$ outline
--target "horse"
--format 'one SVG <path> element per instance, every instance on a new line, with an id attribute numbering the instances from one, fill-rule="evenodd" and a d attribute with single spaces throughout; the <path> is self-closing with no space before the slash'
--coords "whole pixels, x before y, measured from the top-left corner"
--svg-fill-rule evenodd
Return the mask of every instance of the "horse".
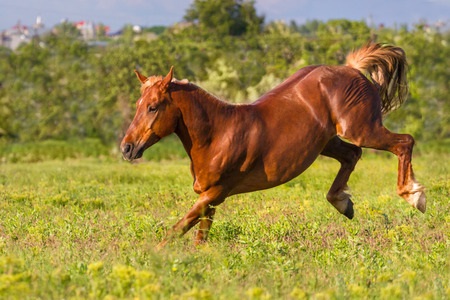
<path id="1" fill-rule="evenodd" d="M 416 181 L 411 162 L 414 140 L 411 135 L 394 133 L 385 128 L 382 123 L 383 116 L 400 106 L 406 99 L 408 92 L 406 54 L 400 47 L 376 43 L 369 43 L 347 55 L 345 65 L 336 66 L 318 65 L 304 67 L 251 104 L 232 104 L 219 99 L 198 86 L 186 80 L 178 81 L 173 76 L 173 65 L 166 76 L 155 76 L 147 77 L 134 70 L 141 84 L 141 95 L 136 104 L 136 113 L 120 145 L 123 157 L 129 161 L 140 158 L 145 150 L 166 136 L 175 133 L 181 141 L 191 161 L 190 168 L 193 178 L 193 189 L 200 197 L 186 214 L 167 232 L 165 237 L 158 245 L 158 250 L 173 238 L 183 235 L 199 222 L 199 227 L 194 236 L 194 245 L 205 243 L 217 208 L 228 196 L 271 188 L 286 183 L 303 172 L 321 155 L 336 159 L 340 164 L 340 168 L 326 196 L 328 202 L 347 218 L 352 219 L 354 215 L 353 203 L 348 192 L 347 181 L 362 153 L 362 147 L 389 151 L 398 157 L 397 193 L 415 208 L 424 213 L 426 209 L 426 199 L 423 186 Z"/>

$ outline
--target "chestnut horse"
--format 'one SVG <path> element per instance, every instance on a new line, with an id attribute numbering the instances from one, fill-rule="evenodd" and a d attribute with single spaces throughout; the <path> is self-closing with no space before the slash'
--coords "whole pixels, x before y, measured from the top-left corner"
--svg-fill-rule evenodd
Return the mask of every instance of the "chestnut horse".
<path id="1" fill-rule="evenodd" d="M 397 193 L 409 203 L 424 213 L 426 208 L 424 189 L 414 178 L 411 159 L 414 140 L 411 135 L 392 133 L 381 124 L 383 115 L 401 105 L 407 96 L 406 59 L 403 49 L 394 46 L 375 44 L 369 44 L 347 56 L 346 66 L 309 66 L 301 69 L 282 83 L 251 104 L 235 105 L 220 100 L 194 84 L 173 79 L 173 66 L 165 77 L 158 76 L 146 77 L 135 71 L 141 83 L 141 95 L 136 104 L 136 114 L 121 144 L 122 156 L 130 161 L 141 157 L 144 151 L 164 137 L 174 132 L 180 139 L 191 161 L 191 172 L 194 179 L 193 188 L 200 198 L 182 219 L 173 226 L 159 246 L 164 246 L 171 237 L 182 235 L 199 222 L 199 229 L 195 236 L 195 244 L 205 242 L 217 207 L 230 195 L 271 188 L 291 180 L 307 169 L 320 154 L 338 160 L 341 165 L 337 175 L 328 192 L 327 199 L 340 213 L 351 219 L 354 215 L 353 204 L 347 191 L 347 182 L 362 152 L 361 147 L 390 151 L 398 157 L 398 172 Z"/>

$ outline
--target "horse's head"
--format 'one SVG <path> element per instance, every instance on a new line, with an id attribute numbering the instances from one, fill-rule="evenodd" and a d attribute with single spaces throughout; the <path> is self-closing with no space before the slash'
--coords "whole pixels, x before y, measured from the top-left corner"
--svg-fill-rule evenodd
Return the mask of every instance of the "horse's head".
<path id="1" fill-rule="evenodd" d="M 136 103 L 136 113 L 121 143 L 121 149 L 124 158 L 130 161 L 141 157 L 144 151 L 164 137 L 172 133 L 176 128 L 177 122 L 180 115 L 179 109 L 174 105 L 169 92 L 169 88 L 173 77 L 173 66 L 164 78 L 155 76 L 147 78 L 135 70 L 136 74 L 141 83 L 141 96 Z"/>

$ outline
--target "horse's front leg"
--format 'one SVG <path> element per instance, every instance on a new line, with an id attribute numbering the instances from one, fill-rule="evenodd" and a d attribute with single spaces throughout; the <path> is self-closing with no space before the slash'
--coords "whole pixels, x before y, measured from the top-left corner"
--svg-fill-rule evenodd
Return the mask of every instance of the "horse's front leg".
<path id="1" fill-rule="evenodd" d="M 194 241 L 194 245 L 198 245 L 206 242 L 209 232 L 213 222 L 213 218 L 216 210 L 214 206 L 210 205 L 206 213 L 200 219 L 199 229 L 197 230 Z"/>
<path id="2" fill-rule="evenodd" d="M 199 199 L 182 219 L 178 221 L 166 235 L 166 238 L 157 245 L 157 249 L 160 249 L 166 245 L 168 241 L 176 237 L 181 237 L 195 225 L 200 222 L 200 229 L 197 233 L 195 239 L 195 244 L 199 244 L 205 242 L 210 228 L 212 224 L 215 211 L 215 206 L 216 206 L 223 202 L 226 196 L 221 186 L 211 188 L 206 191 L 201 193 Z"/>

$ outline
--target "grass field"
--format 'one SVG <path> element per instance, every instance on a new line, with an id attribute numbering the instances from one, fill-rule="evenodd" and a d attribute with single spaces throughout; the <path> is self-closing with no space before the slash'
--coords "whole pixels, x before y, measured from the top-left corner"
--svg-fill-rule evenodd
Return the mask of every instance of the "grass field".
<path id="1" fill-rule="evenodd" d="M 48 160 L 44 154 L 26 159 L 10 154 L 0 166 L 0 298 L 23 299 L 444 299 L 450 298 L 450 153 L 421 151 L 413 160 L 417 179 L 427 187 L 428 206 L 426 214 L 421 214 L 396 195 L 396 158 L 392 155 L 365 153 L 350 180 L 355 207 L 355 218 L 349 221 L 326 202 L 325 195 L 339 167 L 335 161 L 323 157 L 297 179 L 275 189 L 232 197 L 219 206 L 208 244 L 197 248 L 192 245 L 193 230 L 160 252 L 155 252 L 153 247 L 162 239 L 164 232 L 180 218 L 196 200 L 187 159 L 174 154 L 170 160 L 161 158 L 150 160 L 152 153 L 164 153 L 164 146 L 148 150 L 147 161 L 137 164 L 126 163 L 99 150 L 92 155 L 68 155 L 58 160 Z"/>

